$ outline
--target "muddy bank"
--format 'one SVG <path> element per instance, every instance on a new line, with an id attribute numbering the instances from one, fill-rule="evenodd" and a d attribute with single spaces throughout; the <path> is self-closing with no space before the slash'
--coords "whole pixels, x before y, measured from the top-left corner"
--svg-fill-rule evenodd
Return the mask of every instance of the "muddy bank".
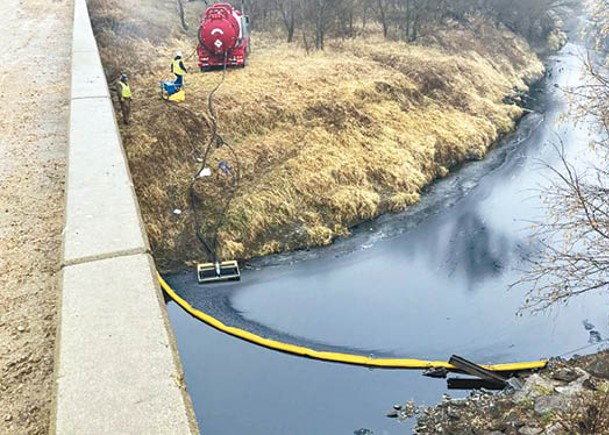
<path id="1" fill-rule="evenodd" d="M 454 435 L 477 434 L 509 435 L 514 434 L 527 435 L 550 434 L 554 435 L 573 434 L 609 434 L 609 350 L 594 355 L 583 357 L 576 357 L 568 361 L 557 359 L 551 361 L 548 368 L 540 372 L 518 378 L 522 384 L 521 388 L 511 389 L 495 395 L 482 391 L 475 391 L 466 399 L 451 399 L 447 395 L 441 404 L 435 407 L 417 411 L 422 413 L 417 422 L 416 433 L 423 434 L 450 434 Z M 403 412 L 415 412 L 413 407 L 407 408 Z"/>

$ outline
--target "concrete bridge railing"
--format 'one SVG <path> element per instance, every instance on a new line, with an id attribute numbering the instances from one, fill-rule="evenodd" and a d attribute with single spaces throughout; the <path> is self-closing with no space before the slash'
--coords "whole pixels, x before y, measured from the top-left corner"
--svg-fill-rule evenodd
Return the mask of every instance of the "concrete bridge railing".
<path id="1" fill-rule="evenodd" d="M 67 176 L 62 280 L 52 432 L 60 434 L 178 434 L 198 432 L 189 398 L 184 389 L 182 371 L 164 306 L 131 178 L 114 115 L 111 99 L 93 32 L 85 0 L 75 0 L 68 172 Z"/>

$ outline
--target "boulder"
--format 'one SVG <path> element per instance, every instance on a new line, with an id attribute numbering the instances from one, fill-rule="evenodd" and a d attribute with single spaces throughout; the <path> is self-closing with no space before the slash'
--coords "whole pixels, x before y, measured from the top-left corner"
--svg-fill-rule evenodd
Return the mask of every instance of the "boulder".
<path id="1" fill-rule="evenodd" d="M 561 368 L 552 374 L 553 379 L 565 382 L 571 382 L 577 379 L 581 376 L 581 373 L 576 370 L 569 368 Z"/>
<path id="2" fill-rule="evenodd" d="M 542 433 L 544 429 L 540 428 L 535 428 L 527 426 L 523 426 L 525 427 L 520 428 L 518 432 L 521 435 L 538 435 Z"/>
<path id="3" fill-rule="evenodd" d="M 534 408 L 535 412 L 540 415 L 544 415 L 550 412 L 566 408 L 570 402 L 566 397 L 557 395 L 551 395 L 549 396 L 541 396 L 535 399 Z"/>
<path id="4" fill-rule="evenodd" d="M 528 399 L 534 399 L 541 396 L 553 394 L 555 386 L 559 384 L 536 373 L 528 377 L 523 387 L 514 394 L 514 401 L 519 402 Z"/>

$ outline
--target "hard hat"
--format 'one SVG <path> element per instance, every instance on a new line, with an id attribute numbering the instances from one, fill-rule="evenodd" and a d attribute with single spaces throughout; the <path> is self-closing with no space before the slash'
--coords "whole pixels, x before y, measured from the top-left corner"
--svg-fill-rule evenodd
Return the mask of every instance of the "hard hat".
<path id="1" fill-rule="evenodd" d="M 128 78 L 127 74 L 123 73 L 122 75 L 121 73 L 120 80 L 123 81 L 127 81 L 128 79 Z"/>
<path id="2" fill-rule="evenodd" d="M 177 51 L 175 57 L 182 57 L 182 53 L 181 51 Z"/>

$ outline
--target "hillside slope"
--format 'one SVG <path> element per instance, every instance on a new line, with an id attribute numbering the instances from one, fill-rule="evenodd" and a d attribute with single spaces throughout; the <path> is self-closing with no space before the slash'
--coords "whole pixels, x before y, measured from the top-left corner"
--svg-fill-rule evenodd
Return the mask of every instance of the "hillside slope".
<path id="1" fill-rule="evenodd" d="M 482 158 L 499 136 L 511 131 L 523 110 L 501 101 L 515 88 L 522 90 L 543 74 L 543 67 L 526 42 L 509 31 L 475 20 L 467 25 L 449 24 L 415 45 L 385 41 L 377 36 L 330 43 L 326 51 L 307 54 L 302 47 L 280 43 L 270 35 L 253 34 L 254 48 L 248 68 L 229 71 L 214 101 L 221 135 L 236 149 L 242 178 L 219 234 L 221 256 L 242 259 L 281 251 L 331 243 L 335 237 L 347 235 L 353 225 L 386 212 L 400 211 L 419 200 L 421 189 L 465 161 Z M 158 81 L 170 77 L 167 66 L 177 48 L 188 54 L 195 48 L 195 33 L 180 32 L 173 5 L 157 0 L 141 1 L 136 9 L 127 2 L 91 0 L 90 5 L 100 49 L 110 80 L 122 69 L 130 72 L 135 97 L 131 126 L 120 128 L 153 250 L 161 269 L 173 269 L 205 257 L 195 238 L 186 189 L 197 166 L 194 149 L 204 145 L 209 133 L 205 99 L 223 72 L 198 73 L 194 56 L 187 61 L 192 73 L 187 76 L 187 112 L 159 100 Z M 208 223 L 214 219 L 213 210 L 221 205 L 223 192 L 229 190 L 226 178 L 214 173 L 198 191 Z M 213 152 L 209 164 L 213 170 L 222 159 L 237 167 L 226 147 Z M 190 14 L 203 7 L 201 3 L 188 4 Z"/>

